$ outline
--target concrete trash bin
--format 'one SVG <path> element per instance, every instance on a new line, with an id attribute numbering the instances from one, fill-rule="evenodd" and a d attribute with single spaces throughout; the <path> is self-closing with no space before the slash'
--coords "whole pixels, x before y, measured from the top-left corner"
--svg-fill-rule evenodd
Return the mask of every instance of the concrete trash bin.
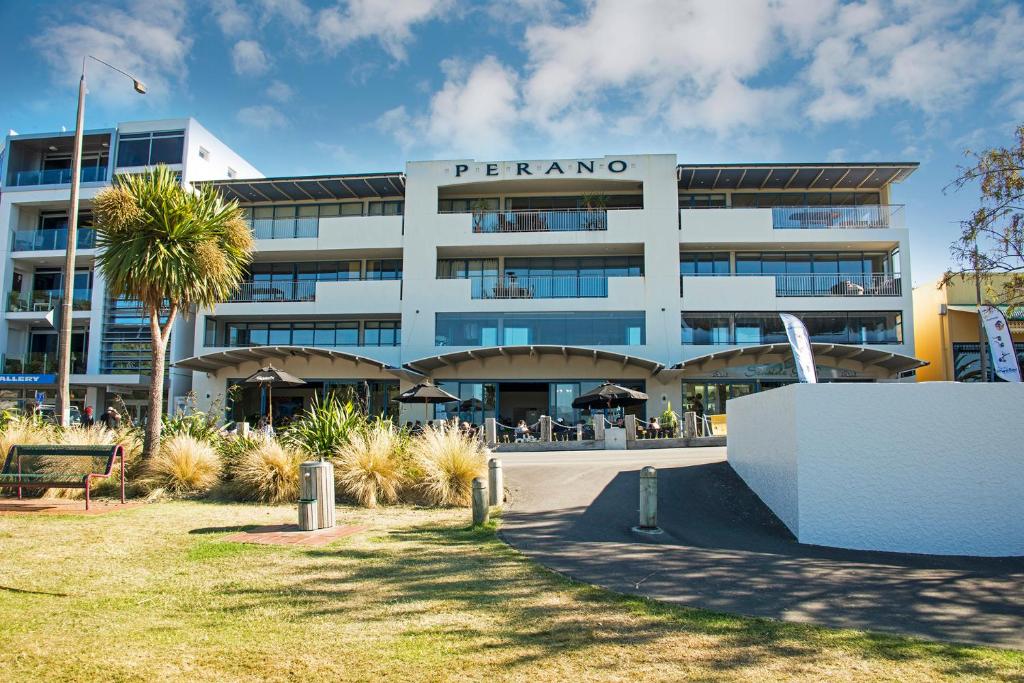
<path id="1" fill-rule="evenodd" d="M 300 463 L 300 492 L 299 511 L 300 525 L 304 530 L 331 528 L 335 526 L 335 504 L 334 471 L 333 464 L 329 462 L 312 461 Z M 316 512 L 303 512 L 304 504 L 314 508 Z M 302 524 L 304 519 L 312 526 L 308 529 Z"/>

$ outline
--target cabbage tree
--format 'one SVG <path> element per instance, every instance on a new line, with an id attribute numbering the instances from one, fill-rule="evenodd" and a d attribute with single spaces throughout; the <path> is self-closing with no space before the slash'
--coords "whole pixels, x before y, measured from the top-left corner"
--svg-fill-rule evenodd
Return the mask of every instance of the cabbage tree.
<path id="1" fill-rule="evenodd" d="M 151 335 L 151 383 L 149 389 L 149 418 L 145 433 L 144 454 L 151 455 L 159 448 L 166 355 L 171 330 L 178 314 L 187 318 L 193 308 L 208 307 L 225 300 L 237 289 L 251 260 L 253 237 L 236 202 L 224 202 L 217 191 L 207 186 L 195 191 L 184 188 L 173 171 L 165 166 L 158 166 L 144 173 L 118 176 L 114 184 L 97 195 L 94 202 L 98 254 L 97 262 L 106 280 L 109 296 L 138 300 L 147 312 Z"/>

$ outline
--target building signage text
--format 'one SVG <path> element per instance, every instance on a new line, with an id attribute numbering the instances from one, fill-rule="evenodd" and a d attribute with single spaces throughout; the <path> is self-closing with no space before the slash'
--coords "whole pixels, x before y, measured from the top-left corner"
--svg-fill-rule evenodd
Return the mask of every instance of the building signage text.
<path id="1" fill-rule="evenodd" d="M 56 381 L 56 376 L 52 374 L 0 374 L 0 384 L 54 384 Z"/>
<path id="2" fill-rule="evenodd" d="M 528 162 L 511 162 L 506 165 L 506 169 L 516 176 L 531 176 L 538 175 L 545 176 L 593 174 L 598 166 L 597 160 L 589 160 L 559 161 Z M 476 165 L 476 170 L 481 170 L 485 176 L 498 177 L 501 164 L 497 162 L 490 162 Z M 612 173 L 624 173 L 628 167 L 628 163 L 620 158 L 607 162 L 607 170 Z M 470 164 L 455 164 L 454 170 L 456 178 L 461 177 L 471 170 Z"/>

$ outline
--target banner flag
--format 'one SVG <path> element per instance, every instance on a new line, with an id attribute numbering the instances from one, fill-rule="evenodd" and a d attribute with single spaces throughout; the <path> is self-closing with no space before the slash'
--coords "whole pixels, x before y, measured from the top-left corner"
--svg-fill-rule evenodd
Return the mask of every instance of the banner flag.
<path id="1" fill-rule="evenodd" d="M 798 378 L 801 383 L 817 383 L 813 354 L 807 329 L 800 319 L 790 314 L 780 313 L 794 357 Z"/>
<path id="2" fill-rule="evenodd" d="M 997 376 L 1008 382 L 1022 382 L 1022 376 L 1008 324 L 1002 311 L 996 306 L 982 304 L 977 308 L 982 319 L 988 340 L 992 364 Z"/>

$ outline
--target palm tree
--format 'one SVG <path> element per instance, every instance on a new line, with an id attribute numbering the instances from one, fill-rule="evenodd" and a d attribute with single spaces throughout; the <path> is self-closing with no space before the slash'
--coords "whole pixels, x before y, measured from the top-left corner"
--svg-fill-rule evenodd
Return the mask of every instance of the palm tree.
<path id="1" fill-rule="evenodd" d="M 163 165 L 145 173 L 119 176 L 116 183 L 98 194 L 94 202 L 98 254 L 97 261 L 106 280 L 110 296 L 138 300 L 147 311 L 152 339 L 152 359 L 148 422 L 145 435 L 144 452 L 150 456 L 159 448 L 166 351 L 172 327 L 178 314 L 187 317 L 193 307 L 209 307 L 228 298 L 238 286 L 251 259 L 253 236 L 236 202 L 227 202 L 209 185 L 193 192 L 184 188 L 173 171 Z"/>

